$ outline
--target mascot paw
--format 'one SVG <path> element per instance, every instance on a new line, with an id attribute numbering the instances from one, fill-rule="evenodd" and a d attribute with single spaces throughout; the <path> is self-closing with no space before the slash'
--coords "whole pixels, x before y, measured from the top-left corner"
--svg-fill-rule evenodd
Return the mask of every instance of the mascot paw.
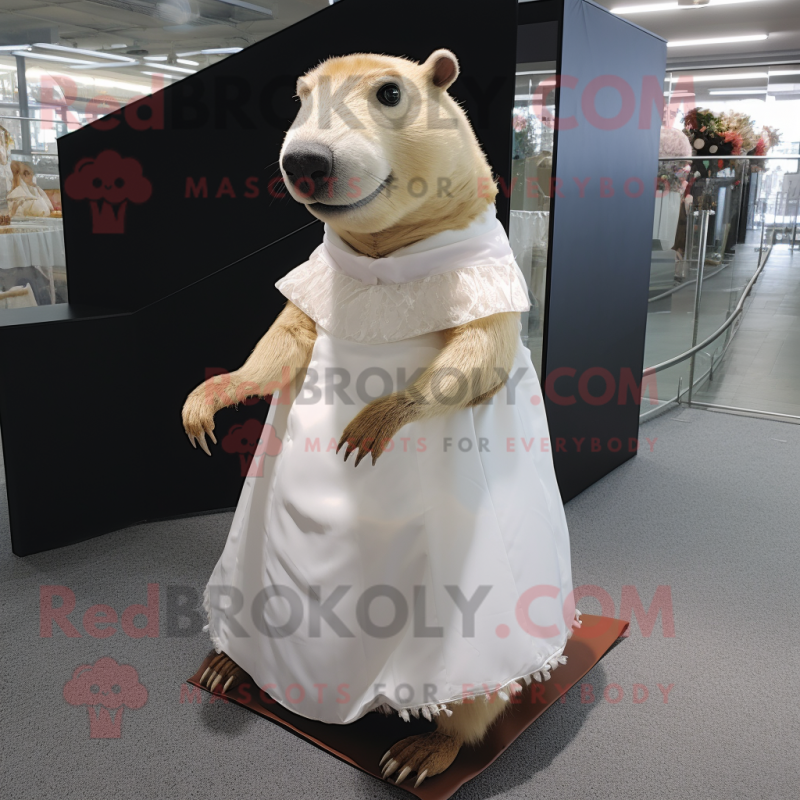
<path id="1" fill-rule="evenodd" d="M 439 732 L 432 732 L 408 737 L 395 744 L 384 756 L 381 762 L 383 768 L 382 777 L 388 779 L 399 769 L 396 785 L 402 784 L 411 772 L 416 772 L 418 777 L 413 788 L 419 787 L 425 779 L 440 773 L 447 769 L 455 759 L 460 749 L 461 744 L 455 737 Z"/>
<path id="2" fill-rule="evenodd" d="M 346 442 L 345 462 L 351 453 L 358 450 L 355 465 L 356 467 L 368 453 L 372 453 L 372 461 L 374 465 L 394 435 L 411 417 L 409 404 L 393 394 L 375 401 L 365 406 L 347 426 L 336 449 L 336 454 Z"/>
<path id="3" fill-rule="evenodd" d="M 232 659 L 222 652 L 214 658 L 200 679 L 200 685 L 213 692 L 220 686 L 223 693 L 234 688 L 250 678 Z"/>
<path id="4" fill-rule="evenodd" d="M 201 447 L 210 457 L 211 453 L 205 438 L 206 432 L 213 442 L 217 443 L 213 430 L 215 426 L 213 421 L 214 409 L 205 393 L 196 390 L 188 396 L 182 411 L 183 424 L 190 441 L 196 449 L 195 439 Z"/>

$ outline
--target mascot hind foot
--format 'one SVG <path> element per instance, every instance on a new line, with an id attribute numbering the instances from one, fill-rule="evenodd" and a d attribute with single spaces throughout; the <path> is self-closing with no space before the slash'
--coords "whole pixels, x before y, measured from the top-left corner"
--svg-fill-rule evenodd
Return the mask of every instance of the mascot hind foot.
<path id="1" fill-rule="evenodd" d="M 217 654 L 200 679 L 199 684 L 213 693 L 218 688 L 224 693 L 251 679 L 237 664 L 224 653 Z"/>
<path id="2" fill-rule="evenodd" d="M 463 745 L 476 745 L 482 741 L 490 727 L 508 707 L 508 703 L 495 694 L 487 701 L 476 699 L 446 706 L 453 713 L 449 716 L 441 714 L 438 718 L 436 731 L 407 737 L 393 745 L 384 755 L 380 763 L 383 768 L 382 776 L 387 779 L 398 773 L 395 783 L 400 785 L 414 771 L 417 775 L 415 789 L 426 779 L 445 771 L 455 759 Z"/>

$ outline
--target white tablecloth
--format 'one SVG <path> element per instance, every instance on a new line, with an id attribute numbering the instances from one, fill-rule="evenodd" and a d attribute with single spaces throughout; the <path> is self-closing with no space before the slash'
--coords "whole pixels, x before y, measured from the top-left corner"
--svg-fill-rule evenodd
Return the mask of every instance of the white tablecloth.
<path id="1" fill-rule="evenodd" d="M 681 198 L 680 192 L 672 191 L 656 198 L 654 220 L 653 239 L 660 239 L 662 250 L 667 251 L 671 249 L 674 243 L 679 217 Z"/>
<path id="2" fill-rule="evenodd" d="M 13 222 L 11 228 L 15 230 L 26 230 L 19 233 L 0 233 L 0 268 L 5 269 L 32 266 L 42 269 L 66 266 L 63 230 L 62 226 L 46 225 L 23 225 Z"/>
<path id="3" fill-rule="evenodd" d="M 55 303 L 55 293 L 53 275 L 54 268 L 66 268 L 66 262 L 62 219 L 42 219 L 20 221 L 12 220 L 11 229 L 20 232 L 8 233 L 0 233 L 0 269 L 8 269 L 20 267 L 34 267 L 43 273 L 50 283 L 51 302 Z"/>

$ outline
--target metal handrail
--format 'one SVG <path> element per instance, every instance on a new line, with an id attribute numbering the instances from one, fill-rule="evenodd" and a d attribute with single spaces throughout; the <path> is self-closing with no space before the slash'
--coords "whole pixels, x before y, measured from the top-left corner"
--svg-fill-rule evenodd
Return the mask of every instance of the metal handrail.
<path id="1" fill-rule="evenodd" d="M 759 156 L 741 155 L 718 154 L 691 156 L 672 156 L 658 157 L 658 161 L 676 161 L 699 160 L 724 160 L 728 161 L 735 160 L 796 160 L 800 159 L 800 153 L 792 155 Z"/>
<path id="2" fill-rule="evenodd" d="M 665 298 L 696 283 L 698 279 L 694 278 L 682 283 L 660 294 L 650 298 L 648 298 L 648 304 Z M 733 262 L 729 261 L 710 273 L 704 275 L 704 281 L 710 279 L 729 267 Z"/>
<path id="3" fill-rule="evenodd" d="M 744 302 L 761 272 L 766 264 L 771 247 L 764 254 L 758 268 L 746 286 L 736 306 L 727 321 L 704 340 L 688 350 L 668 360 L 647 368 L 643 372 L 643 377 L 649 376 L 683 361 L 710 344 L 722 333 L 730 327 L 738 316 L 743 310 Z"/>

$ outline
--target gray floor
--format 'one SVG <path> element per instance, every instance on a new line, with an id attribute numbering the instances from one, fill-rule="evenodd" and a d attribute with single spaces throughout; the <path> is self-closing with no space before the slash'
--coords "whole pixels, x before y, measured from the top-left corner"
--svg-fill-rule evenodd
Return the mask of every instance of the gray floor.
<path id="1" fill-rule="evenodd" d="M 670 591 L 674 637 L 660 615 L 653 627 L 634 619 L 631 635 L 587 676 L 584 688 L 576 687 L 521 737 L 493 766 L 458 792 L 457 798 L 614 798 L 620 800 L 750 798 L 785 800 L 797 797 L 800 720 L 795 683 L 800 644 L 793 611 L 800 546 L 800 426 L 696 410 L 675 409 L 644 425 L 640 454 L 567 505 L 576 585 L 597 585 L 609 595 L 618 614 L 622 597 L 636 592 L 647 610 L 660 586 Z M 220 552 L 232 517 L 230 513 L 138 526 L 74 546 L 22 559 L 11 556 L 4 492 L 0 491 L 0 586 L 3 677 L 2 796 L 10 800 L 140 798 L 401 798 L 401 791 L 365 775 L 231 703 L 181 703 L 181 686 L 210 648 L 202 633 L 179 637 L 168 629 L 167 598 L 171 586 L 200 591 Z M 62 693 L 76 668 L 107 656 L 134 667 L 149 696 L 144 707 L 124 710 L 120 739 L 90 739 L 87 707 L 67 704 Z M 148 582 L 160 589 L 160 626 L 158 638 L 132 638 L 120 630 L 103 639 L 88 636 L 81 621 L 91 604 L 108 604 L 119 614 L 132 603 L 145 603 Z M 76 608 L 69 616 L 81 637 L 68 637 L 62 630 L 40 635 L 40 586 L 62 585 L 75 594 Z M 622 699 L 614 704 L 604 694 L 612 683 L 621 687 Z M 599 602 L 586 598 L 579 604 L 585 612 L 599 612 Z M 64 519 L 64 526 L 80 525 L 80 519 Z M 671 687 L 666 704 L 660 687 Z"/>
<path id="2" fill-rule="evenodd" d="M 745 315 L 725 356 L 721 369 L 715 371 L 713 380 L 695 398 L 707 402 L 800 416 L 800 250 L 791 251 L 788 245 L 778 244 L 773 247 L 765 268 L 755 285 L 746 305 Z"/>

